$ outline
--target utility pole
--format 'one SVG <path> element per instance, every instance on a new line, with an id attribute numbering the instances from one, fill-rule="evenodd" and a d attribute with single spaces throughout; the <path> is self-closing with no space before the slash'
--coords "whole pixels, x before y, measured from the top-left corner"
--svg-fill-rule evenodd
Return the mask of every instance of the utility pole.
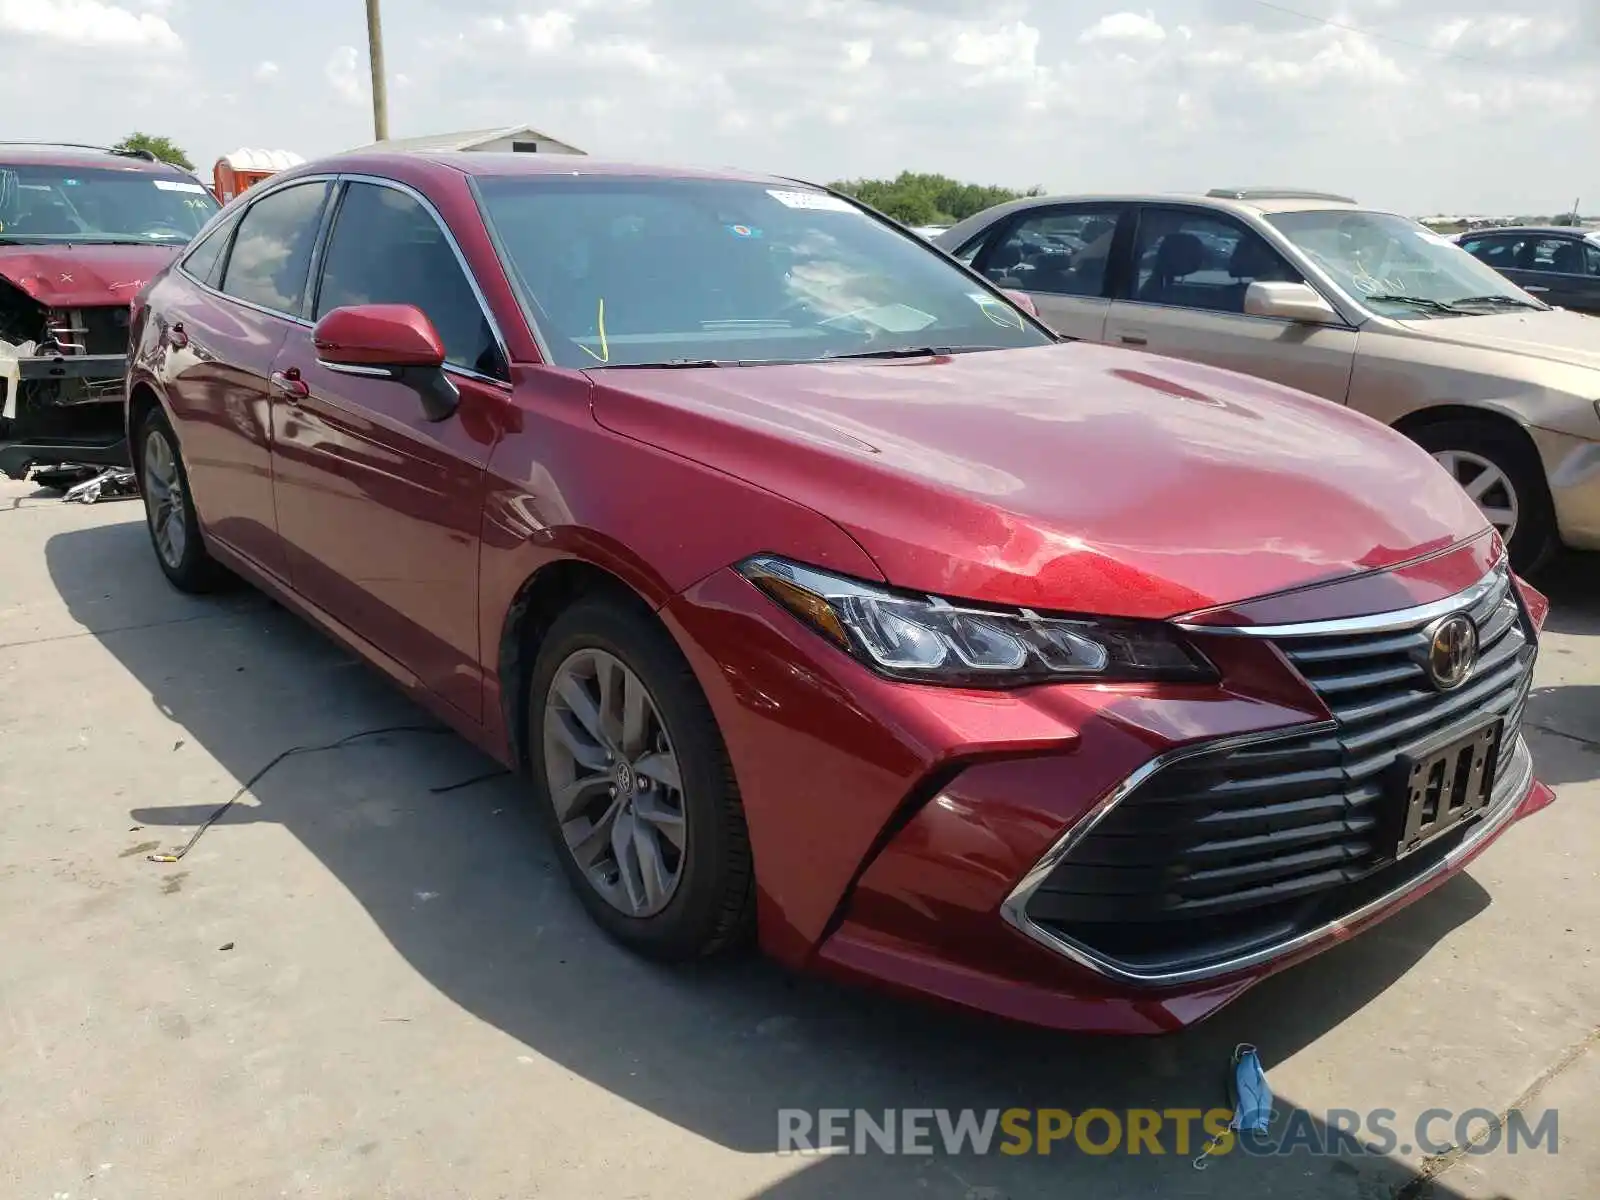
<path id="1" fill-rule="evenodd" d="M 380 0 L 366 0 L 366 7 L 375 141 L 383 141 L 388 139 L 387 103 L 380 14 Z"/>

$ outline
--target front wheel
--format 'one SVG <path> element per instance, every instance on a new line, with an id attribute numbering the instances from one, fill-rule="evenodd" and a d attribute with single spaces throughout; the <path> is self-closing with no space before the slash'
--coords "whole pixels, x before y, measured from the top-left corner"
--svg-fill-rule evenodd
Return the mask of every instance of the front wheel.
<path id="1" fill-rule="evenodd" d="M 647 612 L 616 597 L 582 599 L 556 619 L 543 640 L 529 680 L 528 711 L 534 797 L 569 879 L 592 918 L 617 940 L 641 954 L 672 962 L 704 957 L 744 941 L 753 924 L 753 868 L 741 800 L 717 725 L 694 675 L 670 638 Z"/>
<path id="2" fill-rule="evenodd" d="M 197 593 L 213 591 L 229 582 L 229 574 L 210 555 L 203 540 L 188 483 L 188 479 L 175 433 L 161 408 L 153 407 L 142 423 L 138 437 L 140 488 L 152 543 L 158 563 L 168 580 L 182 592 Z"/>
<path id="3" fill-rule="evenodd" d="M 1462 487 L 1506 543 L 1511 565 L 1520 574 L 1537 568 L 1557 547 L 1556 522 L 1542 465 L 1535 451 L 1488 422 L 1471 420 L 1449 420 L 1423 426 L 1411 435 Z"/>

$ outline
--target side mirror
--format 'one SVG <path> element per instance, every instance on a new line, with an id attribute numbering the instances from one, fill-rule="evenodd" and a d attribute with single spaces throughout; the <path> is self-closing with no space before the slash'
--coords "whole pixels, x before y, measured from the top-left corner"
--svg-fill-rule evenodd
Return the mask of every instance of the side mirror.
<path id="1" fill-rule="evenodd" d="M 428 420 L 441 421 L 453 414 L 459 402 L 459 392 L 442 370 L 446 351 L 434 325 L 418 307 L 404 304 L 371 304 L 337 308 L 324 315 L 312 330 L 319 363 L 330 370 L 345 374 L 398 380 L 416 389 Z"/>
<path id="2" fill-rule="evenodd" d="M 1306 283 L 1258 281 L 1250 284 L 1245 294 L 1244 311 L 1246 315 L 1273 318 L 1309 324 L 1343 324 L 1342 319 L 1322 295 Z"/>

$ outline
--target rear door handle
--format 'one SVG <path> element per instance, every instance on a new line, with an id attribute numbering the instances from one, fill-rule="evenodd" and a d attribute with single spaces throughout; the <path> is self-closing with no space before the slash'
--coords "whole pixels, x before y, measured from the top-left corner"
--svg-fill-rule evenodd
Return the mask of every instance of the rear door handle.
<path id="1" fill-rule="evenodd" d="M 289 403 L 296 404 L 309 396 L 310 388 L 302 378 L 298 368 L 291 367 L 285 370 L 272 372 L 269 380 L 273 389 L 283 395 Z"/>
<path id="2" fill-rule="evenodd" d="M 1119 335 L 1119 341 L 1124 344 L 1135 346 L 1144 346 L 1148 344 L 1148 338 L 1141 334 L 1126 333 Z"/>
<path id="3" fill-rule="evenodd" d="M 1545 293 L 1550 290 L 1547 286 L 1535 285 L 1524 285 L 1523 290 L 1530 293 Z"/>

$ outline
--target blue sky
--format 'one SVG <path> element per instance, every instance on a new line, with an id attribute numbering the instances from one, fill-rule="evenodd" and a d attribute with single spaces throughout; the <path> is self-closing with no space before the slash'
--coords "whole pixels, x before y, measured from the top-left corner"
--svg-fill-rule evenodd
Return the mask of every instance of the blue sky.
<path id="1" fill-rule="evenodd" d="M 604 156 L 736 165 L 819 179 L 926 169 L 979 181 L 1080 191 L 1274 183 L 1334 189 L 1409 212 L 1558 211 L 1579 195 L 1600 211 L 1600 0 L 1022 0 L 383 0 L 394 135 L 527 123 Z M 9 50 L 0 88 L 13 136 L 108 142 L 135 128 L 170 135 L 204 165 L 237 146 L 288 148 L 311 157 L 371 141 L 363 0 L 0 0 L 0 38 Z"/>

